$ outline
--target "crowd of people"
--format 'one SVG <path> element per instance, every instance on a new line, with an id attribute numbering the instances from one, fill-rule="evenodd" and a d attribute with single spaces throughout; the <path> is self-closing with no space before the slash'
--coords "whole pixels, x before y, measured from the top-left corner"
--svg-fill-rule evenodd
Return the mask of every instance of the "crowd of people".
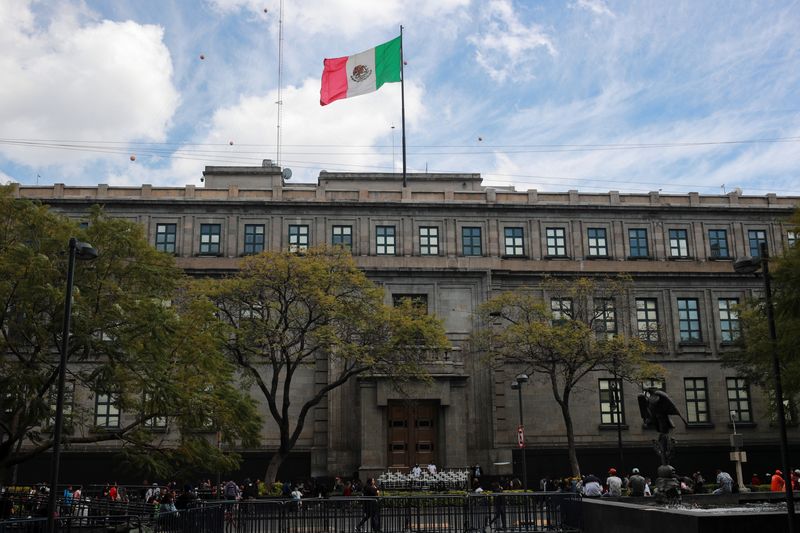
<path id="1" fill-rule="evenodd" d="M 651 477 L 643 477 L 638 468 L 633 468 L 629 474 L 619 473 L 612 467 L 608 471 L 604 480 L 593 474 L 585 475 L 579 478 L 575 477 L 557 478 L 545 476 L 539 482 L 538 490 L 552 492 L 556 491 L 578 493 L 586 497 L 613 497 L 624 496 L 645 497 L 654 495 L 655 488 Z M 675 475 L 681 494 L 729 494 L 739 490 L 732 476 L 721 469 L 716 469 L 714 481 L 709 483 L 699 470 L 688 476 Z M 763 478 L 754 473 L 750 479 L 750 490 L 769 484 L 772 492 L 783 492 L 785 488 L 785 477 L 780 469 L 767 474 Z M 793 492 L 800 490 L 800 469 L 796 469 L 790 474 Z"/>

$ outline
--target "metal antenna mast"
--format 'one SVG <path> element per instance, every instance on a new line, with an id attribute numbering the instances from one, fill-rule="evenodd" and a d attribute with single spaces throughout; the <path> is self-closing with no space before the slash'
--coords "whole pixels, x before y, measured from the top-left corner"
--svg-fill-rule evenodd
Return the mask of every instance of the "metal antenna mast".
<path id="1" fill-rule="evenodd" d="M 277 126 L 276 155 L 276 165 L 280 167 L 281 161 L 281 155 L 282 133 L 281 129 L 282 109 L 282 73 L 283 51 L 283 18 L 284 0 L 280 0 L 279 25 L 278 60 L 278 98 L 276 102 L 277 106 Z"/>

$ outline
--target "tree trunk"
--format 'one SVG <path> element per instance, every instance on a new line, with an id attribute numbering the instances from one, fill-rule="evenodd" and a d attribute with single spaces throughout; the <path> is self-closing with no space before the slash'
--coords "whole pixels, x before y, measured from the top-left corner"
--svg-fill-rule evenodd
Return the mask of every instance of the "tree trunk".
<path id="1" fill-rule="evenodd" d="M 276 481 L 278 471 L 283 462 L 289 456 L 288 452 L 279 449 L 271 458 L 266 470 L 264 482 L 269 486 Z"/>
<path id="2" fill-rule="evenodd" d="M 567 434 L 568 452 L 571 471 L 573 477 L 580 477 L 580 469 L 577 456 L 574 431 L 569 405 L 565 400 L 561 405 L 562 414 L 566 429 Z"/>

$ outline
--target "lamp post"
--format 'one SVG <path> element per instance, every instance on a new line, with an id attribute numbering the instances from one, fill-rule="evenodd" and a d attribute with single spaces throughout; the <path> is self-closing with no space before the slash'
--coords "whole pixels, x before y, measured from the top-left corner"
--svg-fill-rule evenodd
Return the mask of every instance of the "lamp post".
<path id="1" fill-rule="evenodd" d="M 522 373 L 517 376 L 511 386 L 512 390 L 518 390 L 519 410 L 518 443 L 522 453 L 523 486 L 523 490 L 527 490 L 528 485 L 527 480 L 526 450 L 524 432 L 523 412 L 522 391 L 522 384 L 527 382 L 529 378 L 527 374 Z"/>
<path id="2" fill-rule="evenodd" d="M 55 515 L 56 511 L 57 488 L 59 476 L 61 443 L 61 435 L 63 428 L 63 409 L 65 381 L 71 317 L 72 297 L 75 259 L 92 260 L 98 256 L 98 251 L 89 244 L 77 241 L 74 237 L 69 239 L 69 253 L 62 334 L 56 398 L 56 408 L 53 433 L 53 440 L 51 464 L 50 490 L 47 509 L 48 521 L 48 532 L 52 533 L 56 531 Z"/>
<path id="3" fill-rule="evenodd" d="M 786 476 L 785 489 L 787 507 L 788 533 L 794 533 L 795 513 L 791 479 L 791 471 L 788 448 L 788 444 L 781 378 L 780 365 L 777 349 L 777 333 L 772 299 L 768 249 L 766 242 L 761 242 L 760 247 L 760 258 L 745 257 L 735 261 L 734 268 L 737 273 L 744 274 L 755 274 L 760 267 L 764 285 L 770 340 L 770 349 L 772 361 L 775 392 L 776 411 L 780 433 L 780 444 L 784 475 Z"/>
<path id="4" fill-rule="evenodd" d="M 732 455 L 736 464 L 736 469 L 739 491 L 744 493 L 744 483 L 742 471 L 742 462 L 746 459 L 741 449 L 743 445 L 743 440 L 742 435 L 736 433 L 736 421 L 738 418 L 738 412 L 735 410 L 730 410 L 730 419 L 732 424 L 733 432 L 730 438 L 731 446 L 733 447 L 734 451 Z"/>

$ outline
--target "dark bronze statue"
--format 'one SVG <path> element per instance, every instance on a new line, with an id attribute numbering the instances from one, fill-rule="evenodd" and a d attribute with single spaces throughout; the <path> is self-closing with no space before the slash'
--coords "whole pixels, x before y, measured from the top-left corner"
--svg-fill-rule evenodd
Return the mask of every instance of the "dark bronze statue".
<path id="1" fill-rule="evenodd" d="M 640 411 L 645 428 L 657 430 L 659 434 L 658 440 L 653 442 L 655 449 L 661 460 L 661 465 L 668 465 L 672 456 L 674 441 L 669 435 L 670 431 L 675 427 L 670 419 L 670 415 L 675 415 L 684 420 L 671 398 L 663 391 L 653 388 L 648 388 L 638 396 Z"/>

